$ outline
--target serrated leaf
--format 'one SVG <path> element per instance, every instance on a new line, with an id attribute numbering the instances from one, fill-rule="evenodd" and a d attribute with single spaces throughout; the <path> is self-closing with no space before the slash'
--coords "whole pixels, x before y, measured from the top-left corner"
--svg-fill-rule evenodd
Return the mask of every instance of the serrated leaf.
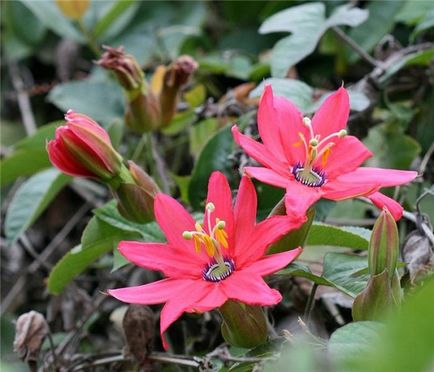
<path id="1" fill-rule="evenodd" d="M 8 242 L 14 242 L 27 228 L 31 226 L 65 185 L 70 182 L 71 178 L 61 173 L 55 169 L 49 169 L 35 175 L 22 184 L 15 194 L 8 208 L 5 219 L 5 234 Z"/>
<path id="2" fill-rule="evenodd" d="M 82 234 L 81 244 L 70 251 L 57 263 L 50 273 L 47 284 L 50 293 L 55 294 L 60 294 L 69 283 L 99 258 L 103 255 L 110 252 L 117 247 L 120 240 L 137 240 L 140 236 L 138 233 L 122 230 L 111 225 L 94 216 L 89 222 Z"/>

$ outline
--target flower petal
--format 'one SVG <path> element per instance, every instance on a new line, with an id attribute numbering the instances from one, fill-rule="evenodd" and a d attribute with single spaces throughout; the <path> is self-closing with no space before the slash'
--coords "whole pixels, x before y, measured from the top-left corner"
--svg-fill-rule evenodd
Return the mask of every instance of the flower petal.
<path id="1" fill-rule="evenodd" d="M 366 196 L 373 202 L 373 204 L 376 206 L 380 209 L 382 209 L 386 207 L 392 215 L 395 220 L 398 221 L 402 216 L 403 212 L 403 208 L 398 202 L 391 198 L 379 192 L 374 193 Z"/>
<path id="2" fill-rule="evenodd" d="M 302 248 L 297 248 L 286 252 L 269 255 L 251 264 L 242 271 L 245 272 L 250 272 L 257 275 L 264 276 L 271 274 L 279 270 L 287 265 L 296 259 L 302 252 Z"/>
<path id="3" fill-rule="evenodd" d="M 181 255 L 179 251 L 164 243 L 147 243 L 131 241 L 121 241 L 118 248 L 121 254 L 128 260 L 139 266 L 143 267 L 150 270 L 155 270 L 163 272 L 166 276 L 173 277 L 179 277 L 202 278 L 203 263 L 192 250 L 188 251 Z"/>
<path id="4" fill-rule="evenodd" d="M 305 215 L 309 207 L 322 197 L 323 191 L 324 186 L 318 187 L 312 187 L 306 186 L 302 184 L 297 181 L 294 181 L 287 184 L 285 196 L 285 201 L 286 213 L 290 216 L 300 217 Z"/>
<path id="5" fill-rule="evenodd" d="M 417 177 L 418 173 L 414 171 L 408 171 L 392 169 L 388 169 L 368 167 L 360 167 L 354 171 L 346 174 L 344 180 L 352 181 L 354 183 L 375 183 L 383 187 L 395 186 L 408 183 Z"/>
<path id="6" fill-rule="evenodd" d="M 284 163 L 295 163 L 299 161 L 304 161 L 304 151 L 302 146 L 293 146 L 300 141 L 299 132 L 305 133 L 305 128 L 302 124 L 302 116 L 298 109 L 286 98 L 273 96 L 271 85 L 267 85 L 261 98 L 258 111 L 258 128 L 262 141 L 268 150 L 272 150 L 276 157 Z"/>
<path id="7" fill-rule="evenodd" d="M 195 280 L 187 286 L 174 289 L 170 298 L 166 303 L 163 308 L 160 315 L 160 331 L 164 349 L 168 351 L 168 345 L 164 335 L 164 333 L 172 323 L 176 321 L 186 310 L 193 308 L 194 304 L 199 303 L 200 305 L 200 300 L 206 296 L 211 290 L 213 285 L 212 283 L 208 283 L 202 280 Z"/>
<path id="8" fill-rule="evenodd" d="M 244 167 L 244 170 L 247 175 L 260 181 L 267 184 L 282 188 L 286 188 L 287 185 L 293 177 L 289 170 L 286 171 L 287 175 L 285 176 L 280 173 L 276 172 L 275 170 L 261 167 Z"/>
<path id="9" fill-rule="evenodd" d="M 289 165 L 278 160 L 275 155 L 268 150 L 264 145 L 254 140 L 249 137 L 244 135 L 239 132 L 237 127 L 233 125 L 232 129 L 232 133 L 235 141 L 238 145 L 242 147 L 245 152 L 254 159 L 261 164 L 269 168 L 274 169 L 278 172 L 282 172 L 284 175 L 287 170 Z"/>
<path id="10" fill-rule="evenodd" d="M 322 165 L 323 160 L 321 156 L 317 161 L 315 165 L 320 168 L 324 169 L 327 178 L 332 179 L 340 175 L 353 171 L 361 165 L 367 159 L 373 155 L 366 146 L 354 136 L 347 136 L 341 139 L 338 139 L 336 145 L 331 148 L 325 168 Z"/>
<path id="11" fill-rule="evenodd" d="M 322 187 L 323 191 L 323 197 L 327 199 L 338 201 L 356 197 L 361 196 L 367 196 L 367 195 L 377 191 L 379 188 L 379 184 L 372 182 L 360 183 L 362 182 L 355 182 L 347 177 L 348 174 L 339 177 L 336 179 L 329 182 Z"/>
<path id="12" fill-rule="evenodd" d="M 213 202 L 215 209 L 210 215 L 211 217 L 211 226 L 208 226 L 208 220 L 207 216 L 209 212 L 207 209 L 205 212 L 204 221 L 208 231 L 209 232 L 215 224 L 215 219 L 218 218 L 221 220 L 225 221 L 225 229 L 230 239 L 233 235 L 233 222 L 232 199 L 232 193 L 228 182 L 223 173 L 216 171 L 212 173 L 212 174 L 209 180 L 208 187 L 207 203 Z"/>
<path id="13" fill-rule="evenodd" d="M 244 239 L 244 245 L 237 245 L 235 251 L 235 259 L 236 269 L 243 269 L 249 266 L 253 262 L 257 260 L 263 256 L 270 245 L 275 242 L 291 230 L 299 227 L 306 220 L 306 216 L 273 216 L 266 219 L 257 224 L 251 234 Z"/>
<path id="14" fill-rule="evenodd" d="M 228 298 L 242 302 L 251 305 L 267 306 L 276 304 L 281 301 L 282 297 L 278 291 L 269 287 L 260 276 L 253 275 L 249 272 L 239 271 L 235 271 L 232 275 L 220 283 L 223 291 Z"/>
<path id="15" fill-rule="evenodd" d="M 326 99 L 312 118 L 312 124 L 314 132 L 320 135 L 320 139 L 323 138 L 332 133 L 337 132 L 345 128 L 349 117 L 350 108 L 348 91 L 342 87 L 332 94 Z"/>
<path id="16" fill-rule="evenodd" d="M 188 309 L 185 311 L 192 312 L 205 312 L 210 311 L 223 305 L 228 299 L 224 292 L 222 290 L 221 286 L 217 284 L 210 284 L 210 291 L 197 303 L 192 305 L 192 309 Z"/>
<path id="17" fill-rule="evenodd" d="M 171 279 L 167 278 L 158 281 L 143 285 L 108 290 L 109 294 L 122 302 L 149 305 L 162 303 L 168 301 L 173 295 L 183 288 L 189 287 L 195 280 L 189 279 Z"/>
<path id="18" fill-rule="evenodd" d="M 234 246 L 238 246 L 240 247 L 245 246 L 245 242 L 251 235 L 254 230 L 254 226 L 256 222 L 257 198 L 255 189 L 252 181 L 247 176 L 243 176 L 241 180 L 234 208 Z"/>

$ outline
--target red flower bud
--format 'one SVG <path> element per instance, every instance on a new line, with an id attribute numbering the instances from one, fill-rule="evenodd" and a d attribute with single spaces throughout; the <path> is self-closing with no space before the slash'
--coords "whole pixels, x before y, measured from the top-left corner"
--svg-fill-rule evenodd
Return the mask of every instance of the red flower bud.
<path id="1" fill-rule="evenodd" d="M 50 141 L 47 146 L 48 155 L 52 164 L 64 173 L 74 176 L 91 177 L 99 178 L 104 181 L 108 181 L 119 174 L 122 164 L 122 159 L 112 146 L 108 133 L 92 119 L 85 115 L 76 113 L 70 110 L 65 114 L 66 124 L 56 129 L 55 139 Z"/>

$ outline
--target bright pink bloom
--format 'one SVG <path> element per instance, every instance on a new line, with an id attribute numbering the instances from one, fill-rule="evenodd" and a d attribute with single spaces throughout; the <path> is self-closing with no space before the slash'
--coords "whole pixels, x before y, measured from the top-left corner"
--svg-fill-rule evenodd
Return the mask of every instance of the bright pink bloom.
<path id="1" fill-rule="evenodd" d="M 109 180 L 119 173 L 122 162 L 122 158 L 113 148 L 107 132 L 98 124 L 88 116 L 70 110 L 65 114 L 66 124 L 56 129 L 55 139 L 50 141 L 47 146 L 47 149 L 51 163 L 64 173 L 74 176 L 93 177 Z"/>
<path id="2" fill-rule="evenodd" d="M 380 188 L 408 183 L 417 176 L 417 172 L 365 167 L 359 166 L 373 154 L 355 137 L 348 135 L 345 129 L 350 109 L 348 92 L 342 87 L 327 98 L 311 120 L 303 117 L 297 108 L 285 98 L 273 96 L 272 87 L 267 85 L 259 105 L 258 116 L 258 128 L 263 144 L 257 142 L 239 132 L 235 125 L 232 130 L 235 141 L 253 158 L 265 167 L 245 167 L 245 173 L 265 183 L 286 189 L 285 204 L 289 214 L 304 214 L 311 205 L 321 198 L 338 201 L 359 196 L 367 196 L 379 207 L 386 206 L 397 220 L 402 216 L 402 208 L 397 202 L 377 192 Z"/>
<path id="3" fill-rule="evenodd" d="M 247 304 L 264 306 L 277 304 L 282 298 L 278 291 L 269 287 L 261 278 L 284 267 L 291 262 L 302 252 L 301 248 L 282 253 L 265 256 L 268 246 L 292 229 L 297 228 L 306 219 L 296 219 L 285 216 L 274 216 L 256 224 L 257 199 L 254 187 L 248 176 L 242 179 L 234 207 L 232 207 L 231 191 L 226 179 L 222 173 L 214 172 L 209 181 L 207 202 L 203 224 L 197 223 L 177 201 L 169 196 L 161 193 L 156 196 L 154 209 L 157 221 L 167 238 L 167 244 L 134 242 L 123 241 L 119 245 L 119 251 L 131 262 L 148 269 L 161 271 L 167 278 L 140 286 L 109 290 L 109 294 L 126 303 L 152 304 L 165 303 L 161 313 L 160 327 L 164 347 L 168 349 L 162 333 L 185 312 L 200 312 L 209 311 L 222 305 L 229 299 L 239 301 Z"/>

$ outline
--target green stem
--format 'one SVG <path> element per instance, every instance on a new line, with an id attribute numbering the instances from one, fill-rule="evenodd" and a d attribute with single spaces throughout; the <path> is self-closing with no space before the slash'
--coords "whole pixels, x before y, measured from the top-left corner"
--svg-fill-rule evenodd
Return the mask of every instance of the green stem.
<path id="1" fill-rule="evenodd" d="M 80 18 L 77 22 L 79 29 L 85 38 L 87 43 L 89 47 L 95 55 L 95 56 L 99 57 L 101 53 L 101 51 L 94 37 L 91 32 L 87 29 L 84 23 L 82 18 Z"/>

